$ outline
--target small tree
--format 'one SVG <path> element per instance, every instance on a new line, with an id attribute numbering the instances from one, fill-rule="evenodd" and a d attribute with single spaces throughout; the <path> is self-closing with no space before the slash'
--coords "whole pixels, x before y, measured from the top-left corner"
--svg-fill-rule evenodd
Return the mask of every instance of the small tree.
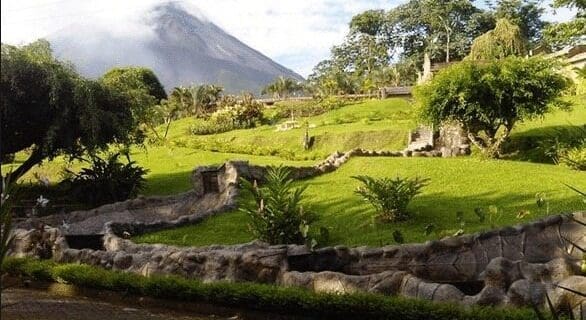
<path id="1" fill-rule="evenodd" d="M 363 183 L 363 185 L 356 189 L 356 193 L 360 195 L 368 202 L 377 209 L 382 220 L 390 222 L 406 220 L 410 217 L 407 211 L 407 207 L 411 200 L 417 195 L 421 193 L 421 190 L 426 184 L 429 179 L 423 179 L 418 177 L 414 178 L 403 178 L 399 177 L 393 178 L 382 178 L 378 179 L 368 176 L 353 176 L 353 178 Z"/>
<path id="2" fill-rule="evenodd" d="M 250 217 L 251 221 L 249 225 L 254 235 L 261 240 L 273 244 L 288 244 L 292 243 L 301 244 L 307 239 L 310 224 L 315 220 L 315 216 L 309 212 L 303 209 L 301 204 L 305 187 L 297 188 L 293 189 L 293 180 L 289 178 L 290 174 L 290 170 L 284 167 L 280 166 L 278 167 L 270 167 L 267 172 L 265 185 L 262 187 L 257 186 L 256 181 L 253 183 L 243 179 L 241 181 L 243 188 L 253 196 L 255 202 L 251 205 L 245 205 L 240 210 L 244 212 Z"/>
<path id="3" fill-rule="evenodd" d="M 568 105 L 558 98 L 569 85 L 569 80 L 558 72 L 559 67 L 556 62 L 538 57 L 524 58 L 511 56 L 504 59 L 480 62 L 474 61 L 465 61 L 440 71 L 430 82 L 415 88 L 414 95 L 419 106 L 421 119 L 437 126 L 446 121 L 457 121 L 462 124 L 472 142 L 489 157 L 499 157 L 501 145 L 508 137 L 516 123 L 544 115 L 554 106 L 563 107 Z"/>

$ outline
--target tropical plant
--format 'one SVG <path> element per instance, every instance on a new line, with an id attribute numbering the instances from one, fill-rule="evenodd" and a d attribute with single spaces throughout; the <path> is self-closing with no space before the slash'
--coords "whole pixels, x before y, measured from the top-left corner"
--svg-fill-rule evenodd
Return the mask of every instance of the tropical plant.
<path id="1" fill-rule="evenodd" d="M 242 178 L 241 182 L 242 188 L 253 196 L 254 202 L 243 204 L 240 209 L 250 217 L 250 229 L 257 238 L 271 244 L 303 244 L 308 238 L 310 225 L 316 218 L 314 214 L 303 208 L 302 204 L 304 191 L 306 187 L 294 188 L 289 169 L 282 166 L 277 167 L 269 167 L 265 175 L 266 182 L 262 187 L 257 185 L 256 180 L 252 183 Z"/>
<path id="2" fill-rule="evenodd" d="M 272 94 L 275 98 L 280 99 L 285 99 L 294 93 L 303 89 L 303 85 L 298 81 L 294 79 L 290 78 L 286 78 L 282 76 L 276 78 L 273 82 L 269 84 L 262 90 L 261 94 Z"/>
<path id="3" fill-rule="evenodd" d="M 192 115 L 198 117 L 205 117 L 216 110 L 218 104 L 222 97 L 223 88 L 221 86 L 206 84 L 194 85 L 187 87 L 180 86 L 173 89 L 169 97 L 168 103 L 173 104 L 177 110 L 177 115 L 181 117 Z"/>
<path id="4" fill-rule="evenodd" d="M 259 102 L 250 94 L 244 94 L 238 98 L 229 96 L 223 97 L 219 102 L 219 109 L 212 113 L 207 120 L 195 123 L 191 128 L 192 134 L 211 134 L 229 131 L 236 129 L 250 128 L 255 126 L 263 121 L 263 104 Z"/>
<path id="5" fill-rule="evenodd" d="M 560 95 L 569 85 L 569 80 L 557 71 L 560 67 L 556 62 L 539 57 L 527 58 L 511 56 L 502 59 L 486 61 L 480 63 L 475 61 L 464 61 L 442 70 L 430 81 L 413 89 L 419 107 L 420 119 L 439 127 L 444 121 L 456 121 L 462 124 L 472 142 L 476 146 L 488 157 L 498 157 L 501 153 L 501 145 L 509 136 L 514 126 L 520 121 L 531 119 L 544 115 L 554 107 L 566 108 L 568 104 L 560 99 Z"/>
<path id="6" fill-rule="evenodd" d="M 95 155 L 91 155 L 90 163 L 91 167 L 82 169 L 78 174 L 66 169 L 70 178 L 62 182 L 68 185 L 74 198 L 83 203 L 94 206 L 120 201 L 135 197 L 144 188 L 146 179 L 144 177 L 149 171 L 137 165 L 133 160 L 125 164 L 119 161 L 120 154 L 116 153 L 110 155 L 105 159 Z"/>
<path id="7" fill-rule="evenodd" d="M 416 177 L 417 178 L 403 178 L 399 177 L 391 178 L 375 178 L 368 176 L 352 176 L 363 184 L 354 191 L 360 195 L 368 202 L 379 211 L 379 216 L 383 221 L 390 222 L 408 220 L 409 214 L 407 211 L 407 207 L 411 200 L 417 195 L 421 193 L 421 189 L 426 185 L 429 179 Z"/>

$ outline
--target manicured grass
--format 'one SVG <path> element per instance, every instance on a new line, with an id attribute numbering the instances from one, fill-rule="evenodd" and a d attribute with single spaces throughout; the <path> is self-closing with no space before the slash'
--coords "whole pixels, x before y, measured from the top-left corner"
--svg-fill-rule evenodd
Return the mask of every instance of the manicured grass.
<path id="1" fill-rule="evenodd" d="M 505 152 L 509 153 L 508 158 L 515 160 L 519 160 L 546 163 L 553 163 L 551 156 L 547 154 L 551 141 L 555 140 L 566 143 L 583 136 L 584 130 L 577 129 L 578 126 L 586 127 L 586 96 L 575 96 L 567 99 L 574 104 L 570 111 L 556 110 L 540 118 L 520 123 L 515 127 L 508 142 L 504 146 Z"/>
<path id="2" fill-rule="evenodd" d="M 438 320 L 442 319 L 475 320 L 535 319 L 535 313 L 529 309 L 521 308 L 464 307 L 453 304 L 437 303 L 421 300 L 362 293 L 344 294 L 322 293 L 314 293 L 304 289 L 292 287 L 280 287 L 266 284 L 218 282 L 214 283 L 203 283 L 199 281 L 176 276 L 165 276 L 155 275 L 147 277 L 131 273 L 112 271 L 87 265 L 73 264 L 57 264 L 51 261 L 43 261 L 27 259 L 9 259 L 2 264 L 2 271 L 17 276 L 23 276 L 42 281 L 54 281 L 65 282 L 72 285 L 104 290 L 118 291 L 133 295 L 192 302 L 209 303 L 223 306 L 265 311 L 279 314 L 296 315 L 320 319 L 421 319 Z"/>
<path id="3" fill-rule="evenodd" d="M 251 154 L 278 155 L 282 158 L 295 160 L 322 159 L 333 152 L 347 150 L 358 147 L 370 149 L 403 150 L 407 143 L 407 132 L 415 125 L 413 121 L 412 108 L 406 99 L 388 99 L 386 100 L 369 100 L 364 102 L 351 104 L 318 116 L 297 119 L 301 125 L 306 122 L 310 124 L 309 134 L 316 138 L 312 148 L 308 151 L 304 150 L 302 142 L 305 131 L 305 127 L 284 131 L 276 131 L 276 126 L 266 125 L 251 129 L 236 130 L 213 135 L 197 136 L 189 133 L 189 127 L 194 123 L 194 119 L 183 119 L 173 123 L 169 136 L 173 144 L 201 149 Z"/>
<path id="4" fill-rule="evenodd" d="M 316 178 L 297 182 L 301 185 L 307 185 L 306 204 L 321 217 L 315 228 L 322 226 L 329 229 L 331 238 L 329 244 L 362 245 L 378 246 L 392 243 L 392 232 L 399 229 L 407 242 L 419 242 L 440 237 L 440 233 L 452 234 L 461 228 L 468 233 L 491 228 L 493 224 L 497 226 L 517 224 L 552 214 L 586 209 L 586 205 L 573 191 L 566 187 L 564 182 L 586 191 L 586 172 L 573 171 L 559 166 L 499 160 L 481 160 L 470 158 L 354 158 L 336 171 Z M 375 210 L 353 192 L 360 183 L 350 177 L 355 175 L 426 177 L 431 179 L 423 193 L 414 199 L 409 208 L 414 217 L 409 221 L 393 224 L 374 223 Z M 213 217 L 198 225 L 163 231 L 139 236 L 135 240 L 141 242 L 187 245 L 232 244 L 253 240 L 247 226 L 249 218 L 243 213 L 236 211 Z M 475 208 L 481 208 L 488 213 L 490 206 L 497 206 L 499 213 L 493 219 L 480 223 L 474 212 Z M 540 208 L 536 204 L 536 193 L 544 193 L 549 206 Z M 433 224 L 438 232 L 427 236 L 423 232 L 427 224 Z M 457 211 L 463 211 L 466 223 L 463 227 L 456 222 Z M 529 215 L 521 220 L 516 217 L 521 210 L 529 210 Z"/>

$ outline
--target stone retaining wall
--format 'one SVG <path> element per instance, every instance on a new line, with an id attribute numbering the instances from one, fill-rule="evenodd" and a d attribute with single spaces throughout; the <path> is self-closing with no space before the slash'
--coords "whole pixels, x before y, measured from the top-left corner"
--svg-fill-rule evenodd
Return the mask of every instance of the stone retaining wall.
<path id="1" fill-rule="evenodd" d="M 215 246 L 188 248 L 163 245 L 136 244 L 125 238 L 132 235 L 196 223 L 209 216 L 235 208 L 240 177 L 263 182 L 267 168 L 233 160 L 217 170 L 218 192 L 207 194 L 203 188 L 202 173 L 210 168 L 197 168 L 192 175 L 193 191 L 178 196 L 142 198 L 104 206 L 93 210 L 46 217 L 21 223 L 16 231 L 11 253 L 17 256 L 52 256 L 57 262 L 77 262 L 146 275 L 157 274 L 174 274 L 205 281 L 249 281 L 306 287 L 313 290 L 343 292 L 364 291 L 442 301 L 453 301 L 466 304 L 517 305 L 544 304 L 546 294 L 561 308 L 568 303 L 575 309 L 585 302 L 584 297 L 558 287 L 566 287 L 578 292 L 586 292 L 586 278 L 580 275 L 580 263 L 586 243 L 586 212 L 548 217 L 533 223 L 499 229 L 483 233 L 449 238 L 425 243 L 370 248 L 327 247 L 312 251 L 305 246 L 291 245 L 271 246 L 258 242 L 234 246 Z M 336 170 L 353 156 L 404 156 L 399 152 L 379 152 L 357 149 L 344 153 L 334 153 L 324 161 L 312 167 L 291 168 L 294 179 L 307 178 Z M 104 250 L 78 249 L 69 248 L 64 236 L 68 234 L 104 234 Z M 61 223 L 66 218 L 70 227 L 65 228 Z M 31 228 L 39 223 L 47 224 L 41 228 Z"/>

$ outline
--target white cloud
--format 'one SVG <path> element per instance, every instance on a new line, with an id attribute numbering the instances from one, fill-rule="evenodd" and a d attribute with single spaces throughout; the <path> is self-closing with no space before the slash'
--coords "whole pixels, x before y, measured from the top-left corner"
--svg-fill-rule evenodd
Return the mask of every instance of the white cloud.
<path id="1" fill-rule="evenodd" d="M 264 0 L 178 0 L 194 14 L 201 12 L 217 25 L 257 50 L 305 76 L 309 74 L 315 64 L 328 56 L 331 46 L 340 43 L 347 31 L 348 23 L 353 15 L 368 9 L 384 8 L 389 9 L 406 0 L 361 0 L 347 1 L 325 0 L 288 0 L 284 1 Z M 124 1 L 108 0 L 79 1 L 75 0 L 1 0 L 1 34 L 2 42 L 18 44 L 26 43 L 55 32 L 71 24 L 93 24 L 97 26 L 110 26 L 107 30 L 113 30 L 118 34 L 148 34 L 149 30 L 142 25 L 145 12 L 154 4 L 168 1 L 142 0 L 128 0 Z M 549 20 L 567 20 L 574 14 L 568 10 L 559 10 L 555 16 L 550 9 L 545 17 Z"/>

